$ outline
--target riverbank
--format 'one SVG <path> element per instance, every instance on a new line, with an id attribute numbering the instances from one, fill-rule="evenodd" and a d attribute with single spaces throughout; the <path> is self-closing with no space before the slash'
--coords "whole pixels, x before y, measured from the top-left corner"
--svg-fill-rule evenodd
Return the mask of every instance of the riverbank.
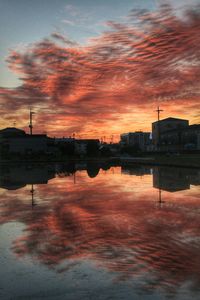
<path id="1" fill-rule="evenodd" d="M 179 167 L 185 167 L 200 168 L 200 154 L 173 154 L 169 155 L 163 154 L 152 154 L 150 155 L 146 155 L 134 157 L 129 156 L 127 157 L 123 156 L 113 157 L 86 157 L 82 158 L 72 157 L 61 157 L 57 158 L 41 157 L 40 159 L 36 158 L 32 158 L 6 159 L 0 159 L 0 164 L 21 163 L 27 164 L 44 163 L 44 164 L 49 163 L 60 163 L 73 162 L 75 163 L 80 162 L 93 163 L 113 165 L 117 166 L 140 164 L 151 165 L 155 165 Z"/>
<path id="2" fill-rule="evenodd" d="M 120 161 L 122 165 L 127 164 L 138 164 L 157 165 L 169 166 L 180 167 L 185 167 L 200 168 L 200 154 L 182 154 L 162 155 L 156 155 L 155 153 L 155 155 L 139 157 L 122 157 L 121 156 Z"/>

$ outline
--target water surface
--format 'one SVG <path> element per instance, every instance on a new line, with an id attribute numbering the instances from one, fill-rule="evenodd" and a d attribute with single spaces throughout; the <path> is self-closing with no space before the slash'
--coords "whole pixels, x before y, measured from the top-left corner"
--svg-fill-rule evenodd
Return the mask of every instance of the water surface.
<path id="1" fill-rule="evenodd" d="M 1 165 L 0 177 L 0 298 L 5 299 L 146 299 L 200 299 L 200 169 L 193 169 L 137 166 L 111 167 L 94 163 L 81 162 L 76 164 L 71 162 L 66 164 L 32 165 Z"/>

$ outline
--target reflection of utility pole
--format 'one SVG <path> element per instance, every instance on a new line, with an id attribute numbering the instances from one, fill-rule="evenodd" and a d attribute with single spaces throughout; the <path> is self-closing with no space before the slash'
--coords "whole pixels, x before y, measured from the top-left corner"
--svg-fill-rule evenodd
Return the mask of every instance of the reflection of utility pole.
<path id="1" fill-rule="evenodd" d="M 164 201 L 162 201 L 162 191 L 159 187 L 159 192 L 158 190 L 159 194 L 159 199 L 158 204 L 159 202 L 159 207 L 161 208 L 164 206 L 162 204 L 166 202 Z"/>
<path id="2" fill-rule="evenodd" d="M 34 201 L 34 195 L 35 189 L 34 191 L 34 186 L 32 183 L 30 192 L 31 194 L 31 198 L 32 208 L 36 205 Z"/>
<path id="3" fill-rule="evenodd" d="M 157 112 L 157 148 L 159 148 L 160 142 L 160 122 L 159 124 L 160 120 L 160 112 L 164 111 L 160 109 L 158 105 L 156 112 Z"/>
<path id="4" fill-rule="evenodd" d="M 33 113 L 34 114 L 36 113 L 32 111 L 30 107 L 30 121 L 29 125 L 30 131 L 30 135 L 32 135 L 33 127 L 32 121 L 33 117 Z"/>
<path id="5" fill-rule="evenodd" d="M 73 178 L 74 180 L 74 184 L 76 184 L 76 172 L 75 170 Z"/>
<path id="6" fill-rule="evenodd" d="M 163 207 L 162 203 L 163 205 L 164 201 L 162 201 L 162 191 L 161 187 L 162 181 L 161 183 L 161 178 L 162 174 L 161 176 L 161 171 L 158 167 L 158 188 L 159 186 L 158 193 L 158 199 L 159 207 L 162 208 Z"/>

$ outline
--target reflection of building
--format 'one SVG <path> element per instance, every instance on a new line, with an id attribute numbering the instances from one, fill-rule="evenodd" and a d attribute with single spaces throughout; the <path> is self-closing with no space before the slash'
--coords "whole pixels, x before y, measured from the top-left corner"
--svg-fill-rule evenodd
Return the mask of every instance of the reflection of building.
<path id="1" fill-rule="evenodd" d="M 122 166 L 121 169 L 121 173 L 124 174 L 138 176 L 151 175 L 153 172 L 153 187 L 162 190 L 173 192 L 189 189 L 190 189 L 190 185 L 200 185 L 200 170 L 198 169 L 181 168 L 173 167 L 167 167 L 163 166 L 151 167 L 139 165 L 134 165 L 132 166 Z"/>
<path id="2" fill-rule="evenodd" d="M 135 147 L 140 150 L 144 151 L 148 148 L 147 147 L 151 142 L 150 138 L 150 134 L 149 132 L 145 132 L 140 131 L 136 132 L 132 132 L 121 134 L 120 139 L 121 137 L 121 145 L 126 146 L 131 146 Z"/>
<path id="3" fill-rule="evenodd" d="M 100 168 L 99 164 L 94 162 L 88 162 L 87 165 L 87 173 L 90 178 L 93 178 L 97 176 L 99 172 Z"/>
<path id="4" fill-rule="evenodd" d="M 37 134 L 31 135 L 27 134 L 22 130 L 15 128 L 6 128 L 2 130 L 0 130 L 0 145 L 1 153 L 4 154 L 20 154 L 25 155 L 23 154 L 42 153 L 46 153 L 48 148 L 48 144 L 50 140 L 45 134 Z"/>
<path id="5" fill-rule="evenodd" d="M 50 179 L 54 178 L 55 174 L 55 170 L 53 166 L 48 166 L 44 165 L 40 166 L 18 165 L 15 164 L 10 166 L 6 165 L 1 165 L 0 172 L 0 187 L 3 188 L 10 190 L 18 189 L 23 187 L 29 184 L 33 185 L 34 184 L 47 184 Z"/>
<path id="6" fill-rule="evenodd" d="M 151 173 L 151 169 L 150 167 L 146 167 L 139 165 L 135 165 L 133 166 L 122 166 L 121 168 L 121 172 L 122 174 L 133 175 L 137 176 L 150 175 Z"/>
<path id="7" fill-rule="evenodd" d="M 188 120 L 179 119 L 175 118 L 169 118 L 159 121 L 152 123 L 152 137 L 154 146 L 158 149 L 166 151 L 175 150 L 200 149 L 200 125 L 189 125 Z"/>
<path id="8" fill-rule="evenodd" d="M 156 167 L 154 168 L 153 169 L 153 187 L 167 191 L 172 192 L 180 191 L 183 190 L 190 189 L 190 185 L 200 185 L 200 171 L 197 169 L 186 169 L 182 168 L 166 167 Z"/>
<path id="9" fill-rule="evenodd" d="M 194 170 L 190 170 L 189 178 L 190 180 L 190 184 L 193 185 L 200 185 L 200 169 L 192 169 Z"/>
<path id="10" fill-rule="evenodd" d="M 10 190 L 15 190 L 24 187 L 29 184 L 31 185 L 40 184 L 47 184 L 49 180 L 53 178 L 57 175 L 60 177 L 67 177 L 72 175 L 77 171 L 86 170 L 89 177 L 93 178 L 97 176 L 101 167 L 103 167 L 103 165 L 93 162 L 87 162 L 85 161 L 76 163 L 72 161 L 66 163 L 60 164 L 17 164 L 17 163 L 9 165 L 10 164 L 4 165 L 4 164 L 0 166 L 0 188 L 4 188 Z M 32 187 L 32 193 L 34 190 Z"/>

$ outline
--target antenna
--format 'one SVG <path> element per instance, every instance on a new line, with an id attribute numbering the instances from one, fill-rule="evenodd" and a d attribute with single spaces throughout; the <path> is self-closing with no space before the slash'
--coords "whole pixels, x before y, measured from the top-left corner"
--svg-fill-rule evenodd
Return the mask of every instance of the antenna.
<path id="1" fill-rule="evenodd" d="M 30 135 L 32 135 L 33 131 L 33 123 L 32 125 L 33 114 L 35 114 L 35 111 L 34 113 L 30 107 L 30 113 L 29 118 L 30 122 L 29 125 L 30 131 Z"/>

